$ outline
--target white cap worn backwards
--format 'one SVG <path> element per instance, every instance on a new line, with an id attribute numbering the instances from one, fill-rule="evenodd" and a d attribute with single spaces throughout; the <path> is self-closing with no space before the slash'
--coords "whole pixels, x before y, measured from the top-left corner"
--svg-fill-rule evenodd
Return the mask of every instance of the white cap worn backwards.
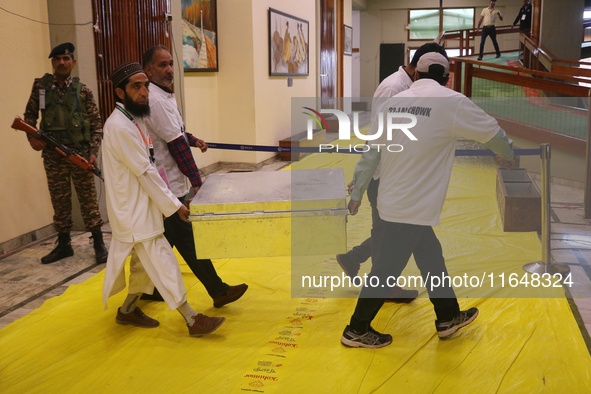
<path id="1" fill-rule="evenodd" d="M 443 76 L 449 75 L 449 69 L 450 65 L 448 60 L 441 54 L 436 52 L 430 52 L 421 56 L 417 64 L 416 72 L 423 73 L 429 73 L 430 71 L 430 66 L 435 65 L 441 65 L 444 69 Z M 435 74 L 440 74 L 439 72 Z"/>

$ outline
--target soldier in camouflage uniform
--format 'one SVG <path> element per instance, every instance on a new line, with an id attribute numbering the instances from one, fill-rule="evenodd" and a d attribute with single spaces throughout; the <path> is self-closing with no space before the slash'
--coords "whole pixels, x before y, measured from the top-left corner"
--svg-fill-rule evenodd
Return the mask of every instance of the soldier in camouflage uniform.
<path id="1" fill-rule="evenodd" d="M 95 166 L 102 138 L 102 124 L 99 112 L 91 91 L 75 77 L 71 77 L 71 72 L 76 63 L 74 56 L 74 44 L 64 43 L 54 47 L 49 56 L 54 72 L 35 79 L 30 97 L 25 110 L 24 119 L 29 125 L 36 126 L 40 110 L 42 115 L 39 129 L 53 137 L 63 144 L 76 150 Z M 42 141 L 27 134 L 31 148 L 41 151 L 54 213 L 54 227 L 58 233 L 57 247 L 41 259 L 42 264 L 48 264 L 73 255 L 70 236 L 72 225 L 71 181 L 75 187 L 86 229 L 92 233 L 97 263 L 105 263 L 108 256 L 101 229 L 103 222 L 100 215 L 93 174 L 78 167 L 52 149 L 44 145 Z"/>

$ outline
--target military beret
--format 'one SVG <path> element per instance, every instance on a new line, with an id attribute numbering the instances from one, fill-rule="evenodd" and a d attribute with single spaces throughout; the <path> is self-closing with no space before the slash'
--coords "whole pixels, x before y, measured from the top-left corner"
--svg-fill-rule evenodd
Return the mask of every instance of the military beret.
<path id="1" fill-rule="evenodd" d="M 133 75 L 144 71 L 142 67 L 139 63 L 135 62 L 129 62 L 120 66 L 112 73 L 111 78 L 112 83 L 114 88 L 118 87 L 125 79 Z"/>
<path id="2" fill-rule="evenodd" d="M 73 54 L 75 48 L 73 44 L 69 42 L 65 42 L 65 43 L 60 44 L 53 48 L 50 53 L 48 58 L 52 58 L 59 55 L 66 55 Z"/>

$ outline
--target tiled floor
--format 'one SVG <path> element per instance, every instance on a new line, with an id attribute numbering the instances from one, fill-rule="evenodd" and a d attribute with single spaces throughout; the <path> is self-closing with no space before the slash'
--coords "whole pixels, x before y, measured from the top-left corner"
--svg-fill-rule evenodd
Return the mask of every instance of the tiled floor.
<path id="1" fill-rule="evenodd" d="M 90 233 L 78 231 L 71 234 L 74 256 L 48 265 L 41 264 L 40 259 L 54 248 L 56 238 L 52 237 L 35 243 L 0 260 L 0 329 L 42 305 L 45 300 L 62 294 L 69 286 L 83 281 L 104 269 L 105 265 L 95 263 L 94 251 L 90 237 Z M 286 166 L 290 162 L 274 161 L 262 167 L 259 171 L 274 171 Z M 111 237 L 109 223 L 103 225 L 104 239 L 108 247 Z M 222 167 L 215 172 L 221 173 L 232 171 L 232 168 Z"/>
<path id="2" fill-rule="evenodd" d="M 50 251 L 54 246 L 55 237 L 34 244 L 0 260 L 0 328 L 25 315 L 42 304 L 45 300 L 62 294 L 69 285 L 81 282 L 105 268 L 103 264 L 95 264 L 94 253 L 88 233 L 72 233 L 72 240 L 75 256 L 49 265 L 40 264 L 39 259 Z M 551 190 L 551 198 L 552 202 L 551 251 L 553 262 L 563 264 L 570 268 L 574 285 L 568 289 L 572 297 L 571 307 L 591 352 L 591 341 L 589 335 L 591 331 L 591 219 L 584 219 L 584 194 L 582 189 L 553 183 Z M 287 162 L 273 162 L 263 167 L 261 171 L 273 171 L 285 166 Z M 106 244 L 110 242 L 109 224 L 104 226 Z M 229 170 L 222 168 L 221 173 Z"/>
<path id="3" fill-rule="evenodd" d="M 551 190 L 551 215 L 552 219 L 551 232 L 551 253 L 554 263 L 564 264 L 569 267 L 574 283 L 568 290 L 572 298 L 571 306 L 584 334 L 588 347 L 591 352 L 591 340 L 589 335 L 591 331 L 591 219 L 584 219 L 584 190 L 582 189 L 553 184 Z"/>

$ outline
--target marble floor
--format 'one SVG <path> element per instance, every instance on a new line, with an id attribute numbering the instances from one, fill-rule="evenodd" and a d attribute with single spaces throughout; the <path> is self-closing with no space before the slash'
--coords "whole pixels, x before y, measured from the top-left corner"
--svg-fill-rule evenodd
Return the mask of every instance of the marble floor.
<path id="1" fill-rule="evenodd" d="M 55 236 L 39 241 L 0 259 L 0 329 L 42 305 L 45 300 L 62 294 L 68 286 L 81 282 L 104 269 L 104 264 L 96 264 L 94 260 L 94 252 L 88 232 L 73 232 L 71 237 L 75 255 L 50 265 L 41 265 L 39 259 L 54 248 Z M 555 183 L 551 186 L 551 254 L 553 264 L 560 264 L 569 267 L 574 284 L 567 289 L 571 308 L 591 352 L 591 274 L 591 219 L 584 219 L 584 191 L 580 188 Z M 277 161 L 262 167 L 261 171 L 271 171 L 279 169 L 289 163 Z M 110 242 L 110 229 L 107 223 L 104 227 L 106 244 Z M 533 175 L 534 180 L 539 183 L 539 179 Z"/>

